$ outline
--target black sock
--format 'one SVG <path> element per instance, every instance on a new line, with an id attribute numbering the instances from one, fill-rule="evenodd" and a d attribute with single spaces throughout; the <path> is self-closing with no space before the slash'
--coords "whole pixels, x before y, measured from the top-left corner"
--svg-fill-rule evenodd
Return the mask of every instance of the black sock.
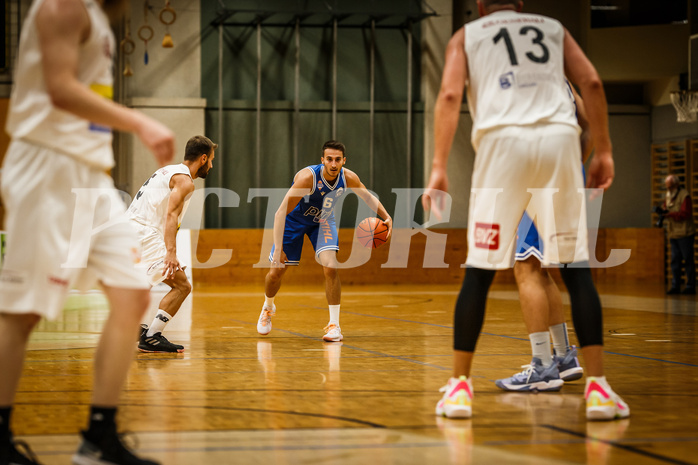
<path id="1" fill-rule="evenodd" d="M 102 407 L 92 406 L 90 410 L 89 425 L 88 429 L 85 433 L 85 437 L 90 441 L 97 442 L 106 435 L 116 433 L 116 426 L 115 419 L 117 410 L 116 407 Z"/>
<path id="2" fill-rule="evenodd" d="M 12 411 L 12 407 L 11 406 L 7 407 L 0 407 L 0 438 L 4 439 L 5 438 L 9 438 L 10 434 L 10 419 Z"/>

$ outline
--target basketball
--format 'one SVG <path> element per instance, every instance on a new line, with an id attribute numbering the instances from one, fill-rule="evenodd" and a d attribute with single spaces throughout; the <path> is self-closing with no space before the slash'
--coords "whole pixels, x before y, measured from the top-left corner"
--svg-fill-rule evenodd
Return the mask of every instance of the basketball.
<path id="1" fill-rule="evenodd" d="M 388 232 L 389 230 L 386 224 L 381 220 L 375 217 L 369 217 L 371 218 L 366 218 L 360 222 L 357 228 L 357 239 L 365 248 L 377 248 L 384 244 L 387 240 Z"/>

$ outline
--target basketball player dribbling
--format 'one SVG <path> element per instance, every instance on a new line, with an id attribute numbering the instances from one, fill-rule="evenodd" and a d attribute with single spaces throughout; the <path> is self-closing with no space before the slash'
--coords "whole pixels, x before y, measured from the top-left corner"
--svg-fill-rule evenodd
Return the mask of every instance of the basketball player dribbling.
<path id="1" fill-rule="evenodd" d="M 381 217 L 389 229 L 388 238 L 392 231 L 392 219 L 378 199 L 369 192 L 354 172 L 343 167 L 346 162 L 345 147 L 341 142 L 330 140 L 323 145 L 321 163 L 304 168 L 295 175 L 292 186 L 275 215 L 274 226 L 274 244 L 270 254 L 271 268 L 265 279 L 265 300 L 258 320 L 257 331 L 264 336 L 272 330 L 272 319 L 276 311 L 274 299 L 280 288 L 282 279 L 289 265 L 299 265 L 304 239 L 307 235 L 315 250 L 317 260 L 323 266 L 326 296 L 329 308 L 329 322 L 324 329 L 323 341 L 338 342 L 343 339 L 339 323 L 341 286 L 337 270 L 338 238 L 334 210 L 338 198 L 350 189 Z"/>
<path id="2" fill-rule="evenodd" d="M 95 354 L 94 379 L 88 429 L 82 432 L 82 442 L 72 461 L 78 465 L 157 465 L 152 461 L 139 458 L 121 443 L 115 420 L 120 393 L 133 358 L 133 341 L 149 301 L 149 285 L 144 271 L 136 267 L 139 245 L 134 232 L 125 217 L 125 207 L 106 172 L 114 166 L 111 129 L 134 132 L 162 165 L 172 160 L 174 136 L 169 129 L 142 114 L 111 102 L 115 43 L 107 13 L 116 15 L 126 1 L 104 0 L 34 0 L 23 25 L 6 129 L 12 138 L 2 169 L 2 196 L 7 209 L 7 252 L 0 279 L 0 464 L 33 465 L 40 463 L 30 451 L 19 452 L 10 429 L 10 416 L 30 333 L 43 316 L 52 320 L 60 314 L 67 292 L 72 286 L 87 288 L 97 279 L 101 284 L 111 309 Z M 103 224 L 111 220 L 113 224 L 92 234 L 94 224 Z M 69 252 L 76 262 L 68 266 Z"/>
<path id="3" fill-rule="evenodd" d="M 468 223 L 468 255 L 463 286 L 456 303 L 454 323 L 454 371 L 436 408 L 436 414 L 454 418 L 469 418 L 472 414 L 473 391 L 470 376 L 473 355 L 483 322 L 488 291 L 497 270 L 512 267 L 516 226 L 528 207 L 537 216 L 539 232 L 546 241 L 544 265 L 552 263 L 575 264 L 561 268 L 561 275 L 570 294 L 573 319 L 586 364 L 586 416 L 590 421 L 629 417 L 629 407 L 609 386 L 603 371 L 603 339 L 601 305 L 588 266 L 588 253 L 582 179 L 580 163 L 579 130 L 572 103 L 564 87 L 565 75 L 579 88 L 584 99 L 596 152 L 589 169 L 588 187 L 607 188 L 612 184 L 614 172 L 606 103 L 602 83 L 595 69 L 571 36 L 558 21 L 543 16 L 520 13 L 523 3 L 517 0 L 478 0 L 478 7 L 481 17 L 458 30 L 448 44 L 441 88 L 435 108 L 435 150 L 431 177 L 423 201 L 425 208 L 440 208 L 442 197 L 439 192 L 448 191 L 447 160 L 458 122 L 464 87 L 468 86 L 468 101 L 473 117 L 472 141 L 477 154 L 473 174 Z"/>

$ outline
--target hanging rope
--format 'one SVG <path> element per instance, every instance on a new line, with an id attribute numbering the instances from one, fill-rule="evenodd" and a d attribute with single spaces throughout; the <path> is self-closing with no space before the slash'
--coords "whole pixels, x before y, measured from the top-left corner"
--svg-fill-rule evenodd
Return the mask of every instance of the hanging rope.
<path id="1" fill-rule="evenodd" d="M 171 48 L 174 46 L 172 38 L 169 32 L 169 26 L 173 24 L 176 21 L 177 15 L 174 9 L 170 5 L 170 0 L 165 0 L 165 7 L 160 11 L 159 15 L 159 19 L 161 23 L 165 25 L 166 33 L 163 39 L 162 43 L 162 47 L 167 48 Z"/>
<path id="2" fill-rule="evenodd" d="M 135 43 L 132 39 L 130 33 L 130 19 L 128 19 L 126 23 L 126 29 L 125 36 L 120 43 L 121 54 L 125 57 L 125 64 L 123 72 L 123 76 L 129 77 L 133 75 L 133 71 L 131 67 L 129 55 L 135 51 Z"/>
<path id="3" fill-rule="evenodd" d="M 148 15 L 150 7 L 149 5 L 149 1 L 145 0 L 144 5 L 144 25 L 141 26 L 138 31 L 138 37 L 144 42 L 145 46 L 144 60 L 144 64 L 147 65 L 149 61 L 148 52 L 147 45 L 148 47 L 148 42 L 152 39 L 154 35 L 154 31 L 152 27 L 148 25 Z"/>

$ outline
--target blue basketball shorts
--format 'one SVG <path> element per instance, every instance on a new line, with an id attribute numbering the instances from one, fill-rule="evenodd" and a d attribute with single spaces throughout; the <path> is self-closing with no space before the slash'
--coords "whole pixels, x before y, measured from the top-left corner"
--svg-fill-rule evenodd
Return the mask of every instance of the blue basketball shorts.
<path id="1" fill-rule="evenodd" d="M 543 245 L 541 241 L 536 227 L 531 217 L 525 212 L 524 212 L 517 229 L 516 246 L 515 259 L 518 261 L 522 261 L 532 256 L 536 257 L 539 261 L 543 262 Z"/>
<path id="2" fill-rule="evenodd" d="M 335 220 L 333 216 L 320 223 L 307 224 L 299 221 L 289 214 L 286 218 L 283 240 L 283 250 L 286 255 L 287 259 L 286 265 L 298 265 L 300 261 L 303 245 L 304 237 L 307 236 L 314 248 L 316 256 L 323 251 L 330 250 L 338 251 L 338 235 Z M 274 251 L 274 245 L 269 256 L 271 262 Z"/>

